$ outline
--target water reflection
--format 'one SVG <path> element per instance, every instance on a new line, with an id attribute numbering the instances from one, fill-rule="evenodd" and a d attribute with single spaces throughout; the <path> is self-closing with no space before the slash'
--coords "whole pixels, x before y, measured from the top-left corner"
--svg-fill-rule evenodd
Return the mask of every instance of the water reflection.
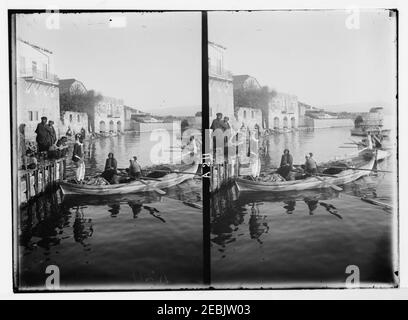
<path id="1" fill-rule="evenodd" d="M 361 283 L 365 282 L 369 285 L 383 281 L 389 284 L 396 280 L 393 275 L 393 253 L 395 249 L 390 245 L 392 237 L 392 210 L 386 211 L 381 207 L 363 202 L 360 197 L 366 196 L 390 204 L 395 203 L 396 174 L 379 174 L 367 176 L 343 186 L 340 193 L 330 188 L 295 192 L 238 192 L 235 187 L 213 194 L 211 202 L 212 279 L 215 285 L 225 285 L 231 288 L 234 284 L 261 287 L 282 287 L 282 284 L 296 286 L 306 282 L 308 287 L 316 285 L 318 287 L 336 283 L 341 287 L 344 282 L 344 274 L 345 266 L 352 264 L 358 265 L 365 272 L 361 274 Z M 279 165 L 280 156 L 284 148 L 289 148 L 294 158 L 294 163 L 302 163 L 306 152 L 313 152 L 318 162 L 328 161 L 337 156 L 344 156 L 344 150 L 337 147 L 349 139 L 350 131 L 346 128 L 335 129 L 277 135 L 270 136 L 264 143 L 265 155 L 261 157 L 262 169 L 267 171 Z M 392 157 L 378 164 L 380 169 L 395 171 L 395 152 Z"/>
<path id="2" fill-rule="evenodd" d="M 291 215 L 295 212 L 296 206 L 298 202 L 305 202 L 309 209 L 309 215 L 313 215 L 319 204 L 326 208 L 327 211 L 339 218 L 340 216 L 333 205 L 320 201 L 325 200 L 335 199 L 339 197 L 339 193 L 331 189 L 315 191 L 294 192 L 282 194 L 272 194 L 268 192 L 238 192 L 235 186 L 222 190 L 212 197 L 211 224 L 212 242 L 224 248 L 228 244 L 236 241 L 238 237 L 242 237 L 246 232 L 239 228 L 246 223 L 245 216 L 249 215 L 248 222 L 248 233 L 250 238 L 255 240 L 262 245 L 262 238 L 270 229 L 269 224 L 271 216 L 278 216 L 282 214 Z M 282 212 L 274 212 L 262 207 L 267 203 L 282 203 Z M 298 213 L 303 216 L 304 212 L 301 207 Z"/>
<path id="3" fill-rule="evenodd" d="M 21 220 L 20 245 L 30 251 L 37 247 L 44 248 L 47 252 L 52 247 L 60 244 L 61 240 L 68 238 L 64 233 L 64 229 L 71 226 L 70 221 L 73 216 L 72 228 L 74 241 L 86 246 L 85 240 L 92 236 L 94 232 L 92 219 L 85 216 L 84 210 L 89 206 L 107 206 L 110 218 L 117 218 L 121 209 L 121 203 L 127 203 L 132 210 L 135 219 L 144 207 L 150 215 L 156 215 L 157 209 L 142 204 L 156 200 L 158 198 L 153 194 L 149 193 L 142 195 L 133 195 L 114 197 L 110 196 L 102 198 L 85 196 L 69 196 L 61 197 L 60 192 L 55 192 L 35 199 L 22 210 Z"/>
<path id="4" fill-rule="evenodd" d="M 284 208 L 285 210 L 286 208 L 286 213 L 288 214 L 292 214 L 295 209 L 296 204 L 296 200 L 285 200 L 287 201 L 283 201 L 285 205 Z"/>
<path id="5" fill-rule="evenodd" d="M 150 285 L 155 284 L 163 286 L 202 283 L 202 216 L 200 210 L 184 205 L 182 201 L 162 196 L 152 192 L 146 193 L 102 197 L 82 196 L 61 196 L 60 191 L 38 198 L 20 211 L 19 230 L 20 283 L 22 287 L 26 287 L 43 289 L 44 268 L 51 262 L 64 268 L 64 282 L 66 286 L 85 285 L 131 285 L 135 282 L 142 285 Z M 188 262 L 181 258 L 186 256 L 192 257 Z"/>
<path id="6" fill-rule="evenodd" d="M 258 243 L 262 244 L 261 236 L 269 231 L 269 227 L 267 221 L 266 216 L 260 214 L 259 207 L 258 205 L 254 203 L 251 208 L 251 212 L 249 220 L 249 231 L 250 237 L 251 239 L 255 239 Z"/>
<path id="7" fill-rule="evenodd" d="M 85 247 L 86 247 L 90 246 L 84 242 L 85 240 L 93 235 L 93 231 L 92 219 L 86 219 L 84 216 L 83 209 L 78 206 L 75 213 L 75 218 L 73 224 L 73 233 L 75 242 L 81 243 L 80 244 Z"/>

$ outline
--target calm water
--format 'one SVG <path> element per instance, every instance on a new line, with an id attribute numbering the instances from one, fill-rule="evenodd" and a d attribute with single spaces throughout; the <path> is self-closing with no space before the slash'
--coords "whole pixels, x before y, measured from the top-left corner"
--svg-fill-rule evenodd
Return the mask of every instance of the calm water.
<path id="1" fill-rule="evenodd" d="M 376 176 L 366 177 L 344 187 L 344 192 L 339 193 L 330 189 L 323 191 L 309 191 L 276 195 L 265 193 L 238 193 L 234 187 L 215 196 L 212 202 L 211 250 L 212 282 L 215 287 L 308 287 L 345 286 L 347 265 L 357 265 L 360 271 L 360 278 L 362 286 L 379 285 L 394 285 L 395 258 L 393 236 L 398 230 L 392 227 L 396 224 L 397 213 L 361 201 L 360 197 L 365 194 L 377 200 L 391 204 L 395 203 L 396 174 L 381 173 Z M 350 138 L 358 140 L 358 137 L 351 137 L 348 127 L 338 129 L 324 129 L 308 132 L 284 134 L 270 137 L 268 155 L 262 159 L 263 168 L 279 166 L 280 157 L 284 148 L 289 148 L 294 157 L 294 163 L 303 163 L 305 152 L 313 152 L 317 161 L 324 161 L 353 152 L 355 150 L 339 148 L 345 142 L 350 142 Z M 379 165 L 395 172 L 395 150 L 393 156 Z"/>
<path id="2" fill-rule="evenodd" d="M 57 265 L 60 269 L 62 289 L 154 288 L 196 287 L 202 285 L 202 211 L 182 203 L 183 201 L 200 202 L 202 198 L 201 180 L 191 179 L 178 186 L 164 190 L 168 193 L 164 197 L 154 193 L 121 196 L 87 197 L 70 196 L 63 198 L 59 192 L 41 197 L 20 213 L 19 226 L 19 248 L 20 260 L 18 285 L 23 289 L 43 289 L 46 276 L 45 270 L 48 265 Z M 111 138 L 100 139 L 84 144 L 89 156 L 86 162 L 87 175 L 103 171 L 107 154 L 113 151 L 120 167 L 128 167 L 128 161 L 133 155 L 137 155 L 142 166 L 152 164 L 148 153 L 157 142 L 151 141 L 148 134 L 137 134 L 133 133 Z"/>

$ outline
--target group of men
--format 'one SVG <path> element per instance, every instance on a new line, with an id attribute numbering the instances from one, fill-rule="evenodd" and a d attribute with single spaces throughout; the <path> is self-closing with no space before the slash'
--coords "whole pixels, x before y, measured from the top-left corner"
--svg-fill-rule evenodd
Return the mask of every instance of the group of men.
<path id="1" fill-rule="evenodd" d="M 112 152 L 110 152 L 107 159 L 106 159 L 104 171 L 101 176 L 111 184 L 116 184 L 122 182 L 118 173 L 117 162 Z M 131 159 L 129 161 L 129 167 L 126 169 L 127 175 L 126 179 L 135 180 L 140 178 L 142 174 L 140 165 L 137 160 L 136 155 Z"/>
<path id="2" fill-rule="evenodd" d="M 231 128 L 230 124 L 229 123 L 229 117 L 225 116 L 223 119 L 223 114 L 221 113 L 217 113 L 216 115 L 216 119 L 214 119 L 210 127 L 213 131 L 217 129 L 221 129 L 224 131 L 225 131 Z"/>
<path id="3" fill-rule="evenodd" d="M 283 154 L 281 158 L 280 166 L 277 172 L 279 174 L 286 180 L 294 180 L 295 176 L 293 166 L 293 158 L 288 149 L 285 149 Z M 316 175 L 317 171 L 317 164 L 313 157 L 313 153 L 309 153 L 305 155 L 305 164 L 303 165 L 304 173 L 308 176 Z"/>
<path id="4" fill-rule="evenodd" d="M 48 152 L 51 146 L 53 146 L 57 141 L 57 135 L 54 126 L 54 121 L 50 120 L 49 120 L 47 124 L 47 117 L 43 116 L 42 118 L 41 116 L 41 121 L 37 126 L 35 132 L 37 135 L 36 139 L 38 146 L 38 152 Z"/>

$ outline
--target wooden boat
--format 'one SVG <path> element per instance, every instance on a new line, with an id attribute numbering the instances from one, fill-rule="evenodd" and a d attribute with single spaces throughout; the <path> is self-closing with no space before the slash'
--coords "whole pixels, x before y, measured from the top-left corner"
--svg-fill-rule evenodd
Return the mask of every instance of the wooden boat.
<path id="1" fill-rule="evenodd" d="M 168 188 L 179 184 L 194 177 L 194 175 L 197 171 L 199 164 L 197 162 L 187 168 L 180 173 L 170 173 L 160 178 L 154 180 L 146 179 L 136 180 L 129 183 L 102 185 L 91 185 L 71 183 L 67 181 L 61 182 L 60 187 L 64 195 L 68 194 L 99 195 L 103 196 L 110 195 L 125 194 L 132 193 L 153 191 L 156 189 Z"/>
<path id="2" fill-rule="evenodd" d="M 376 129 L 358 128 L 351 128 L 350 131 L 352 136 L 367 136 L 367 134 L 380 134 L 384 136 L 384 137 L 388 137 L 390 134 L 391 129 Z"/>
<path id="3" fill-rule="evenodd" d="M 367 162 L 365 162 L 360 166 L 356 167 L 356 168 L 365 170 L 360 170 L 346 169 L 337 174 L 329 176 L 310 177 L 305 179 L 300 180 L 277 182 L 270 182 L 254 181 L 242 178 L 237 178 L 235 181 L 237 187 L 239 191 L 253 191 L 258 192 L 262 191 L 275 192 L 279 192 L 296 191 L 314 189 L 329 188 L 330 184 L 335 185 L 343 185 L 354 181 L 369 174 L 375 163 L 375 159 L 374 157 Z"/>

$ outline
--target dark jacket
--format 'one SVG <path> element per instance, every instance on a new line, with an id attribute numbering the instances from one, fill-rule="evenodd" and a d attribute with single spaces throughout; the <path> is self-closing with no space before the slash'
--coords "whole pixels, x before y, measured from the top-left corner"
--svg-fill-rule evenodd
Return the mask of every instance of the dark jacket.
<path id="1" fill-rule="evenodd" d="M 37 135 L 36 139 L 37 143 L 41 144 L 42 145 L 46 145 L 50 146 L 51 145 L 51 141 L 49 131 L 47 128 L 47 126 L 42 123 L 39 123 L 36 128 L 35 132 Z"/>
<path id="2" fill-rule="evenodd" d="M 116 170 L 117 168 L 117 160 L 113 158 L 109 158 L 107 159 L 106 160 L 105 167 L 105 171 L 110 170 Z"/>
<path id="3" fill-rule="evenodd" d="M 83 149 L 83 145 L 78 143 L 76 143 L 74 144 L 73 153 L 73 158 L 75 158 L 79 160 L 78 158 L 79 158 L 83 159 L 84 153 Z"/>
<path id="4" fill-rule="evenodd" d="M 214 119 L 212 123 L 210 128 L 213 130 L 220 129 L 224 130 L 224 122 L 223 120 L 215 119 Z"/>
<path id="5" fill-rule="evenodd" d="M 284 166 L 288 166 L 292 167 L 293 163 L 293 158 L 291 154 L 283 154 L 281 158 L 281 160 L 280 167 Z"/>

